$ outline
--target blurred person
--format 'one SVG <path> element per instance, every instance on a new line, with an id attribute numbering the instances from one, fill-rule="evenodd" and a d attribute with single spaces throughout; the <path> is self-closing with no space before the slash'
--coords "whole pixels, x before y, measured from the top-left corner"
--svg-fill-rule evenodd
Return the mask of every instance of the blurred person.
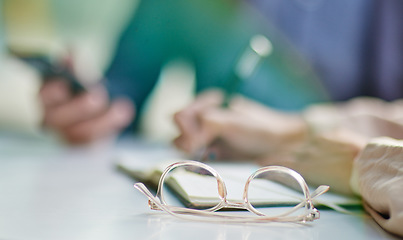
<path id="1" fill-rule="evenodd" d="M 311 64 L 328 92 L 332 100 L 343 101 L 359 96 L 369 96 L 376 97 L 386 100 L 394 100 L 403 97 L 403 70 L 401 66 L 403 61 L 403 29 L 401 25 L 403 21 L 403 1 L 395 0 L 378 1 L 357 0 L 353 1 L 345 0 L 337 1 L 315 0 L 306 1 L 300 0 L 275 1 L 253 0 L 248 1 L 263 13 L 268 21 L 276 27 L 303 55 Z"/>
<path id="2" fill-rule="evenodd" d="M 153 1 L 141 1 L 119 42 L 114 57 L 106 74 L 107 82 L 107 90 L 111 98 L 122 96 L 129 98 L 136 107 L 136 117 L 127 130 L 131 132 L 138 127 L 138 121 L 143 110 L 145 101 L 156 84 L 161 69 L 164 64 L 174 58 L 183 58 L 194 64 L 196 75 L 196 93 L 211 87 L 224 89 L 229 72 L 233 70 L 234 61 L 247 44 L 251 36 L 258 33 L 268 36 L 273 43 L 274 54 L 267 58 L 253 78 L 242 84 L 239 89 L 240 93 L 276 109 L 287 110 L 299 110 L 312 103 L 330 100 L 346 100 L 355 96 L 367 95 L 389 100 L 398 98 L 401 70 L 397 63 L 403 61 L 400 52 L 392 49 L 401 49 L 400 40 L 402 31 L 398 24 L 400 17 L 399 10 L 400 2 L 390 0 L 382 2 L 350 1 L 337 2 L 331 1 L 314 1 L 306 2 L 297 0 L 289 1 L 197 1 L 187 2 L 179 0 L 165 1 L 151 0 Z M 251 5 L 262 11 L 261 16 Z M 309 71 L 312 66 L 316 76 Z"/>
<path id="3" fill-rule="evenodd" d="M 201 149 L 205 155 L 201 160 L 235 160 L 252 161 L 262 165 L 279 165 L 291 168 L 302 174 L 310 185 L 328 184 L 332 191 L 348 195 L 357 194 L 363 197 L 364 206 L 381 226 L 392 233 L 403 236 L 400 226 L 403 219 L 402 199 L 403 173 L 403 142 L 399 139 L 403 139 L 403 99 L 389 102 L 376 98 L 360 97 L 345 102 L 314 104 L 299 113 L 281 112 L 240 96 L 234 97 L 228 109 L 220 108 L 223 97 L 221 91 L 207 91 L 199 95 L 194 103 L 176 115 L 176 121 L 182 133 L 174 143 L 181 149 L 194 155 Z"/>
<path id="4" fill-rule="evenodd" d="M 331 100 L 338 102 L 362 96 L 373 97 L 389 101 L 403 98 L 403 69 L 400 65 L 403 61 L 403 30 L 400 26 L 403 21 L 403 2 L 391 0 L 383 1 L 353 1 L 311 1 L 307 2 L 297 1 L 258 1 L 252 0 L 252 4 L 257 4 L 279 31 L 284 34 L 311 63 L 326 88 Z M 240 149 L 247 151 L 250 147 L 255 155 L 261 151 L 265 153 L 271 149 L 288 148 L 294 142 L 298 143 L 305 138 L 306 127 L 300 119 L 301 112 L 285 113 L 270 105 L 267 109 L 262 112 L 262 127 L 271 132 L 273 136 L 260 144 L 246 144 Z M 218 110 L 222 96 L 217 98 L 216 93 L 203 95 L 193 104 L 176 115 L 176 121 L 181 133 L 175 142 L 178 147 L 188 153 L 194 154 L 201 148 L 208 145 L 218 136 L 199 137 L 199 131 L 203 128 L 199 124 L 205 113 L 211 110 Z M 245 128 L 250 127 L 258 137 L 267 137 L 258 135 L 259 130 L 254 130 L 248 119 L 235 116 L 232 120 L 238 123 L 244 122 Z M 361 140 L 358 145 L 351 149 L 351 160 L 364 145 L 367 138 L 351 138 L 350 140 Z M 331 125 L 333 118 L 326 119 L 327 111 L 317 113 L 322 116 Z M 371 128 L 359 133 L 365 136 L 371 133 Z M 393 130 L 381 133 L 387 136 L 393 136 Z M 254 118 L 259 119 L 259 114 L 255 111 Z M 245 139 L 251 132 L 245 130 Z M 284 93 L 283 99 L 288 99 L 289 95 Z M 232 133 L 242 135 L 240 130 Z M 256 108 L 250 106 L 252 113 Z M 257 151 L 256 146 L 260 146 L 261 150 Z M 231 141 L 238 141 L 234 136 Z M 319 153 L 319 149 L 311 152 Z M 398 134 L 395 138 L 402 138 Z M 336 119 L 337 115 L 331 115 Z M 282 138 L 276 138 L 276 134 Z"/>
<path id="5" fill-rule="evenodd" d="M 125 131 L 132 133 L 138 129 L 138 122 L 144 109 L 144 104 L 156 84 L 161 70 L 165 64 L 174 59 L 183 59 L 190 62 L 194 66 L 196 74 L 196 92 L 213 87 L 225 89 L 228 77 L 234 70 L 237 58 L 248 46 L 251 37 L 257 34 L 267 35 L 276 46 L 271 56 L 263 61 L 259 69 L 248 81 L 241 83 L 240 92 L 252 98 L 281 109 L 293 110 L 300 109 L 309 104 L 322 101 L 327 99 L 327 95 L 316 79 L 310 68 L 293 48 L 287 44 L 281 36 L 274 33 L 274 29 L 267 25 L 267 21 L 243 1 L 209 0 L 197 0 L 193 1 L 179 0 L 164 1 L 160 0 L 148 0 L 140 2 L 119 41 L 114 56 L 106 73 L 105 85 L 111 99 L 123 97 L 130 100 L 134 106 L 136 116 Z M 106 94 L 96 100 L 99 106 L 85 106 L 79 98 L 70 96 L 66 102 L 70 107 L 64 109 L 57 106 L 45 109 L 45 116 L 55 116 L 50 118 L 45 117 L 45 125 L 59 131 L 68 139 L 75 143 L 78 138 L 89 141 L 94 139 L 87 134 L 109 130 L 110 126 L 100 125 L 90 123 L 97 120 L 100 115 L 96 109 L 104 109 L 109 105 Z M 65 91 L 55 95 L 60 96 L 66 95 L 67 89 L 60 86 L 51 88 L 46 84 L 41 95 L 45 105 L 59 101 L 48 97 L 52 93 Z M 283 94 L 291 93 L 289 99 L 284 101 Z M 77 129 L 74 134 L 75 138 L 69 137 L 73 128 Z M 89 124 L 82 124 L 84 118 Z M 67 118 L 68 115 L 77 117 Z M 81 125 L 80 129 L 75 127 Z"/>
<path id="6" fill-rule="evenodd" d="M 296 169 L 305 174 L 315 184 L 323 183 L 331 185 L 332 189 L 347 194 L 351 194 L 349 182 L 353 160 L 371 138 L 385 136 L 403 139 L 403 129 L 400 121 L 403 116 L 399 110 L 403 107 L 401 100 L 391 103 L 375 98 L 356 98 L 346 102 L 314 104 L 298 113 L 292 113 L 279 111 L 243 97 L 239 96 L 233 99 L 228 109 L 222 109 L 220 105 L 223 97 L 219 90 L 211 90 L 200 94 L 196 101 L 175 116 L 176 122 L 181 131 L 181 135 L 175 140 L 175 144 L 181 149 L 190 154 L 195 154 L 200 149 L 212 152 L 215 159 L 234 160 L 250 160 L 265 164 L 276 164 L 285 165 Z M 193 119 L 197 119 L 196 125 Z"/>
<path id="7" fill-rule="evenodd" d="M 312 105 L 301 111 L 285 112 L 278 109 L 262 105 L 245 98 L 234 98 L 228 109 L 222 109 L 223 94 L 219 91 L 208 91 L 198 97 L 196 101 L 174 116 L 181 134 L 174 141 L 177 147 L 192 156 L 201 156 L 200 152 L 204 153 L 204 158 L 213 157 L 217 159 L 237 159 L 253 161 L 266 165 L 281 165 L 290 167 L 301 173 L 312 184 L 329 184 L 332 190 L 346 194 L 353 194 L 353 189 L 364 198 L 364 204 L 368 211 L 383 228 L 395 234 L 403 235 L 400 226 L 403 214 L 401 198 L 402 175 L 401 152 L 403 146 L 400 140 L 379 140 L 375 138 L 384 136 L 403 140 L 402 116 L 403 80 L 403 30 L 400 26 L 403 22 L 403 2 L 393 0 L 379 1 L 269 1 L 250 0 L 264 12 L 267 18 L 310 62 L 334 102 L 326 104 Z"/>

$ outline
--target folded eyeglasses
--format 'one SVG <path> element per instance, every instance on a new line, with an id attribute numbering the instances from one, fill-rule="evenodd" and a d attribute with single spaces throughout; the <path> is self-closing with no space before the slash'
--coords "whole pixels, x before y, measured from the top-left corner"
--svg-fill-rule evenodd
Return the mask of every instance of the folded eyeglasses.
<path id="1" fill-rule="evenodd" d="M 189 220 L 221 222 L 255 223 L 270 222 L 309 222 L 320 218 L 319 211 L 313 206 L 313 199 L 328 191 L 329 186 L 321 185 L 310 194 L 308 186 L 302 176 L 294 170 L 280 166 L 271 166 L 263 167 L 257 170 L 249 176 L 244 187 L 242 202 L 232 202 L 227 199 L 227 188 L 221 176 L 210 166 L 200 162 L 190 160 L 177 162 L 170 165 L 163 171 L 158 184 L 157 192 L 155 196 L 151 193 L 143 183 L 135 183 L 134 187 L 144 194 L 149 200 L 149 205 L 152 210 L 161 210 L 173 216 Z M 205 209 L 195 209 L 167 204 L 164 197 L 164 185 L 172 172 L 177 168 L 192 169 L 198 173 L 215 179 L 217 184 L 218 202 L 215 206 Z M 249 194 L 252 182 L 258 179 L 266 179 L 270 176 L 275 176 L 277 175 L 286 176 L 287 181 L 295 180 L 294 189 L 298 188 L 301 195 L 299 202 L 295 206 L 286 208 L 280 214 L 278 211 L 273 214 L 268 214 L 258 210 L 249 199 Z M 236 215 L 230 214 L 226 211 L 217 211 L 224 209 L 243 209 L 255 214 L 254 216 L 244 215 Z"/>

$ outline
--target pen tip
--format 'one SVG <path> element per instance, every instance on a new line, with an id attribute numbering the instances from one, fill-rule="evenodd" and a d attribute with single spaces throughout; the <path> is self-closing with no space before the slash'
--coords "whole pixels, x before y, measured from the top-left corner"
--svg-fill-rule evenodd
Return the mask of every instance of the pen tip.
<path id="1" fill-rule="evenodd" d="M 269 39 L 264 36 L 259 34 L 260 35 L 256 35 L 251 39 L 250 44 L 251 48 L 259 55 L 263 57 L 270 55 L 273 49 L 273 48 L 272 44 Z"/>

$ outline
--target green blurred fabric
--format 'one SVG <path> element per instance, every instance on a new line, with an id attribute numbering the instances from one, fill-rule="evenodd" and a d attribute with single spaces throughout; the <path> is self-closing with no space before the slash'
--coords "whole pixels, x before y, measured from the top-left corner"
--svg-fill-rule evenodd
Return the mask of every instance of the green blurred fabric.
<path id="1" fill-rule="evenodd" d="M 249 43 L 250 38 L 256 34 L 266 35 L 273 43 L 274 51 L 262 64 L 255 75 L 240 86 L 239 92 L 251 98 L 273 107 L 285 110 L 298 110 L 311 103 L 327 100 L 327 95 L 306 63 L 277 31 L 269 25 L 267 21 L 243 1 L 213 0 L 142 0 L 139 5 L 136 12 L 122 36 L 117 47 L 114 58 L 107 74 L 109 88 L 112 96 L 126 95 L 130 97 L 137 105 L 141 109 L 145 99 L 153 88 L 163 65 L 170 60 L 176 58 L 183 58 L 189 61 L 194 65 L 196 73 L 196 92 L 212 87 L 225 87 L 236 60 Z"/>

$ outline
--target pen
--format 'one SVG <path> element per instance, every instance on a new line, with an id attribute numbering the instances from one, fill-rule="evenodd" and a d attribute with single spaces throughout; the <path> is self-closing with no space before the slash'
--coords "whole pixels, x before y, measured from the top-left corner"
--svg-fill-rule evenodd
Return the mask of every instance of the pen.
<path id="1" fill-rule="evenodd" d="M 71 93 L 75 96 L 81 93 L 86 92 L 86 88 L 81 84 L 77 77 L 69 67 L 65 64 L 56 64 L 52 62 L 49 58 L 43 55 L 32 55 L 27 56 L 19 55 L 14 53 L 15 56 L 37 70 L 40 74 L 44 82 L 51 81 L 54 79 L 59 79 L 67 83 Z"/>
<path id="2" fill-rule="evenodd" d="M 221 106 L 223 108 L 228 108 L 232 99 L 233 95 L 237 92 L 239 87 L 241 83 L 249 79 L 257 69 L 262 60 L 267 57 L 272 53 L 273 49 L 272 44 L 268 38 L 264 36 L 259 34 L 252 37 L 250 40 L 248 45 L 237 60 L 233 70 L 230 75 L 226 83 L 223 100 Z M 219 137 L 213 141 L 210 145 L 202 147 L 198 152 L 195 159 L 202 161 L 215 158 L 215 154 L 214 151 L 211 151 L 211 146 L 220 141 Z"/>
<path id="3" fill-rule="evenodd" d="M 227 108 L 233 96 L 238 90 L 241 83 L 249 79 L 257 69 L 262 60 L 263 59 L 271 54 L 273 50 L 272 44 L 266 36 L 260 35 L 254 35 L 250 40 L 248 45 L 237 60 L 233 71 L 231 71 L 231 74 L 226 83 L 226 86 L 224 90 L 224 98 L 222 104 L 222 108 Z"/>

